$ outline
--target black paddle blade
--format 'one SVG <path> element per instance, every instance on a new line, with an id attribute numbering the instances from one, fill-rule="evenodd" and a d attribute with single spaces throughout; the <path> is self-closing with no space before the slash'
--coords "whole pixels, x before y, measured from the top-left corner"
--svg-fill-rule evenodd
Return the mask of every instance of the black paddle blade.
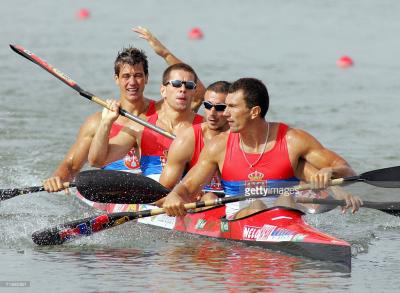
<path id="1" fill-rule="evenodd" d="M 133 204 L 150 203 L 157 201 L 168 194 L 170 190 L 164 187 L 156 181 L 141 175 L 126 172 L 110 170 L 87 170 L 79 173 L 75 179 L 75 183 L 78 190 L 84 197 L 91 201 L 105 203 Z"/>
<path id="2" fill-rule="evenodd" d="M 371 171 L 364 173 L 359 176 L 359 180 L 364 181 L 364 182 L 374 186 L 388 188 L 400 188 L 400 166 L 395 166 L 397 167 L 392 167 L 376 170 Z"/>
<path id="3" fill-rule="evenodd" d="M 400 202 L 379 202 L 363 201 L 363 206 L 362 204 L 361 208 L 366 208 L 375 209 L 386 213 L 391 215 L 400 217 Z M 300 203 L 313 204 L 333 205 L 338 206 L 346 206 L 346 201 L 344 200 L 328 199 L 314 198 L 300 197 L 301 198 L 296 198 L 296 202 Z"/>
<path id="4" fill-rule="evenodd" d="M 400 217 L 400 202 L 367 202 L 369 201 L 365 202 L 364 203 L 362 207 L 365 207 L 374 209 L 379 210 L 386 213 L 391 215 Z"/>

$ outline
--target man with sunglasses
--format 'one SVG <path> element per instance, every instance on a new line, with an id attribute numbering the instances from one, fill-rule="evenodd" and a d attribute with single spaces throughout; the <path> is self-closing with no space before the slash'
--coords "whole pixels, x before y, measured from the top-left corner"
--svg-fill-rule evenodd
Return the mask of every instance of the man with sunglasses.
<path id="1" fill-rule="evenodd" d="M 189 171 L 197 162 L 199 158 L 202 148 L 206 145 L 216 136 L 229 130 L 229 125 L 226 118 L 223 114 L 226 108 L 225 100 L 231 83 L 224 81 L 217 81 L 208 86 L 205 93 L 203 105 L 205 109 L 205 122 L 193 126 L 181 132 L 172 143 L 169 149 L 167 162 L 163 169 L 159 182 L 164 186 L 171 189 L 182 179 L 183 175 Z M 220 177 L 220 173 L 216 172 L 212 177 L 210 181 L 202 190 L 199 197 L 202 200 L 214 199 L 223 194 L 223 187 Z M 296 176 L 304 180 L 315 174 L 317 170 L 309 164 L 302 162 L 296 171 Z M 162 206 L 164 198 L 156 202 L 156 205 Z"/>
<path id="2" fill-rule="evenodd" d="M 302 130 L 289 127 L 286 124 L 266 121 L 265 116 L 269 107 L 269 98 L 267 89 L 261 81 L 253 78 L 243 78 L 234 82 L 230 87 L 226 102 L 227 106 L 224 113 L 231 130 L 214 137 L 203 149 L 197 163 L 184 178 L 168 195 L 163 202 L 163 207 L 169 216 L 182 216 L 186 214 L 184 203 L 195 201 L 198 193 L 216 171 L 220 172 L 226 196 L 235 196 L 244 194 L 248 191 L 264 191 L 268 188 L 280 188 L 289 191 L 291 186 L 295 185 L 299 182 L 295 177 L 295 172 L 301 165 L 305 166 L 309 164 L 319 170 L 309 179 L 315 188 L 326 188 L 332 178 L 351 176 L 356 174 L 345 160 L 332 151 L 322 146 L 313 136 Z M 266 208 L 264 201 L 256 200 L 251 202 L 243 201 L 226 205 L 226 214 L 228 218 L 235 219 L 247 216 Z M 363 203 L 359 198 L 346 193 L 335 193 L 336 197 L 341 196 L 347 203 L 347 207 L 351 206 L 354 213 Z M 278 198 L 279 205 L 295 206 L 292 196 L 283 196 Z"/>
<path id="3" fill-rule="evenodd" d="M 89 161 L 92 166 L 102 166 L 108 163 L 119 159 L 125 155 L 130 149 L 136 145 L 140 146 L 140 152 L 141 156 L 140 161 L 141 169 L 144 175 L 152 178 L 158 180 L 166 161 L 168 150 L 173 140 L 140 125 L 130 126 L 124 128 L 118 135 L 111 139 L 108 138 L 112 123 L 119 117 L 119 109 L 120 103 L 116 101 L 107 100 L 111 110 L 104 109 L 102 115 L 102 119 L 92 142 L 89 153 Z M 149 122 L 171 133 L 176 135 L 192 125 L 203 122 L 203 117 L 194 113 L 191 108 L 191 105 L 198 80 L 196 72 L 188 65 L 183 63 L 179 63 L 170 66 L 164 71 L 160 91 L 162 98 L 162 105 L 160 110 L 158 110 L 152 115 L 147 118 Z"/>
<path id="4" fill-rule="evenodd" d="M 114 79 L 120 91 L 120 99 L 121 107 L 131 113 L 142 118 L 152 115 L 157 110 L 161 108 L 162 101 L 155 101 L 144 97 L 144 90 L 148 80 L 148 64 L 147 57 L 144 52 L 136 48 L 127 48 L 119 52 L 114 64 Z M 43 183 L 46 191 L 51 192 L 56 192 L 64 189 L 63 184 L 65 182 L 71 181 L 84 165 L 87 161 L 90 145 L 101 120 L 101 113 L 98 112 L 88 117 L 81 127 L 77 138 L 75 142 L 71 147 L 63 160 L 50 178 L 45 179 Z M 176 57 L 147 29 L 139 26 L 133 29 L 140 37 L 146 40 L 154 51 L 170 65 L 183 62 Z M 139 166 L 139 162 L 136 155 L 135 147 L 125 153 L 124 156 L 114 162 L 110 162 L 107 166 L 99 166 L 109 169 L 123 170 L 133 172 L 140 171 Z M 120 116 L 112 125 L 110 131 L 110 138 L 115 136 L 126 126 L 134 126 L 135 123 L 124 117 Z M 202 102 L 205 89 L 200 80 L 198 80 L 196 89 L 191 105 L 193 111 L 197 112 Z"/>
<path id="5" fill-rule="evenodd" d="M 172 143 L 169 150 L 167 163 L 163 169 L 159 182 L 167 188 L 173 188 L 181 179 L 184 173 L 194 166 L 198 160 L 202 148 L 214 137 L 219 134 L 228 130 L 229 126 L 226 119 L 223 114 L 226 107 L 225 100 L 230 84 L 228 81 L 217 81 L 208 86 L 206 90 L 203 103 L 205 110 L 205 122 L 193 126 L 181 132 Z M 218 172 L 212 178 L 208 185 L 202 190 L 207 192 L 203 199 L 214 197 L 213 191 L 223 191 Z M 156 203 L 161 206 L 162 201 Z"/>

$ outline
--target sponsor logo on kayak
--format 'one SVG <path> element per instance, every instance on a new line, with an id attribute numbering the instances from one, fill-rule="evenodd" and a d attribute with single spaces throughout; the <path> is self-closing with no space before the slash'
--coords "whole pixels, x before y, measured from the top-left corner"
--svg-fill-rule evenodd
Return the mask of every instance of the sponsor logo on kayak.
<path id="1" fill-rule="evenodd" d="M 203 219 L 199 219 L 195 226 L 196 229 L 199 230 L 203 229 L 207 222 L 207 221 Z"/>
<path id="2" fill-rule="evenodd" d="M 229 225 L 227 221 L 221 221 L 220 228 L 221 232 L 228 232 L 229 230 Z"/>
<path id="3" fill-rule="evenodd" d="M 263 227 L 245 226 L 243 232 L 243 240 L 268 241 L 272 242 L 287 241 L 291 241 L 295 235 L 292 231 L 282 228 L 277 227 L 272 225 L 265 224 Z M 301 241 L 304 237 L 299 236 L 296 241 Z"/>
<path id="4" fill-rule="evenodd" d="M 293 237 L 292 241 L 295 242 L 301 242 L 305 240 L 303 239 L 307 236 L 303 234 L 297 234 Z"/>
<path id="5" fill-rule="evenodd" d="M 246 240 L 256 240 L 258 236 L 259 232 L 259 230 L 262 228 L 253 226 L 247 226 L 247 224 L 244 228 L 243 233 L 243 239 Z"/>
<path id="6" fill-rule="evenodd" d="M 285 241 L 289 241 L 292 239 L 295 234 L 291 231 L 284 228 L 280 228 L 272 225 L 265 224 L 261 229 L 259 234 L 256 240 L 259 241 L 267 241 L 274 242 Z"/>

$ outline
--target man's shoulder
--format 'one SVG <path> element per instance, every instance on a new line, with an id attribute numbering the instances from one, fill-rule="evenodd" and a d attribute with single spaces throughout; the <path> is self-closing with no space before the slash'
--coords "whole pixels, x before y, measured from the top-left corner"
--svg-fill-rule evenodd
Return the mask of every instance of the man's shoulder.
<path id="1" fill-rule="evenodd" d="M 176 134 L 176 139 L 174 140 L 182 140 L 184 141 L 195 138 L 194 137 L 194 131 L 195 125 L 188 125 L 188 127 L 182 128 L 178 130 Z"/>
<path id="2" fill-rule="evenodd" d="M 227 141 L 229 136 L 229 131 L 225 132 L 222 132 L 212 138 L 207 145 L 209 150 L 213 152 L 217 153 L 226 148 Z"/>
<path id="3" fill-rule="evenodd" d="M 304 138 L 310 136 L 311 136 L 306 130 L 298 128 L 296 128 L 288 126 L 286 134 L 287 139 L 288 138 Z"/>
<path id="4" fill-rule="evenodd" d="M 101 112 L 96 112 L 92 114 L 88 116 L 87 116 L 85 121 L 84 124 L 89 123 L 99 123 L 101 119 Z"/>
<path id="5" fill-rule="evenodd" d="M 81 126 L 81 129 L 89 131 L 93 131 L 95 132 L 101 120 L 101 112 L 97 112 L 88 116 L 85 120 Z"/>
<path id="6" fill-rule="evenodd" d="M 305 130 L 298 128 L 293 128 L 289 127 L 286 134 L 286 139 L 288 146 L 295 146 L 298 148 L 306 148 L 310 146 L 320 145 L 320 142 L 313 136 L 308 132 Z"/>

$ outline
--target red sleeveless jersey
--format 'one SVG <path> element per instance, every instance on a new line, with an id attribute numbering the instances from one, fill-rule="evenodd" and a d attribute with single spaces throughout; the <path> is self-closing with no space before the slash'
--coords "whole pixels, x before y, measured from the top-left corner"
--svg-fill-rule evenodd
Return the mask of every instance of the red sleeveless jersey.
<path id="1" fill-rule="evenodd" d="M 166 164 L 166 161 L 168 150 L 172 142 L 172 140 L 150 129 L 145 127 L 142 134 L 141 145 L 141 158 L 140 162 L 143 173 L 145 176 L 157 174 L 161 174 L 163 166 Z M 155 125 L 158 119 L 158 113 L 155 113 L 148 118 L 148 122 Z M 196 114 L 193 120 L 192 124 L 194 125 L 203 122 L 203 117 L 197 114 Z"/>
<path id="2" fill-rule="evenodd" d="M 294 172 L 290 161 L 285 137 L 288 126 L 280 122 L 275 144 L 272 149 L 264 153 L 260 160 L 255 166 L 251 167 L 244 157 L 244 154 L 250 163 L 256 162 L 261 154 L 256 154 L 244 153 L 240 146 L 240 138 L 239 133 L 230 133 L 227 141 L 226 152 L 221 176 L 226 196 L 231 196 L 248 194 L 250 188 L 279 188 L 293 186 L 299 181 L 294 176 Z"/>
<path id="3" fill-rule="evenodd" d="M 106 170 L 112 170 L 135 171 L 140 172 L 140 165 L 138 157 L 136 155 L 135 150 L 136 149 L 132 148 L 123 159 L 112 162 L 102 168 Z M 111 127 L 109 138 L 110 139 L 116 136 L 125 126 L 115 122 L 114 122 Z M 147 112 L 146 111 L 146 116 L 149 116 L 155 113 L 155 100 L 150 100 Z"/>

